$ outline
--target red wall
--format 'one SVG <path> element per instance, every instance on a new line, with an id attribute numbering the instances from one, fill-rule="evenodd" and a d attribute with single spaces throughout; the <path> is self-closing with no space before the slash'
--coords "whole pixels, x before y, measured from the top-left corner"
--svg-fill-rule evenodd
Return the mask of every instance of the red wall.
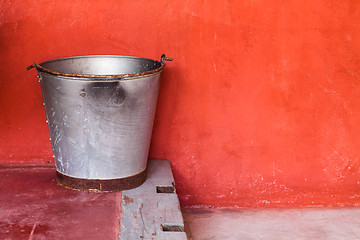
<path id="1" fill-rule="evenodd" d="M 164 72 L 150 156 L 154 158 L 166 158 L 171 160 L 182 205 L 241 206 L 359 206 L 360 199 L 360 0 L 322 0 L 300 1 L 260 0 L 223 1 L 187 0 L 120 1 L 116 0 L 90 1 L 26 0 L 20 1 L 0 0 L 0 163 L 47 163 L 52 156 L 39 85 L 34 70 L 28 72 L 24 69 L 35 60 L 39 62 L 60 57 L 91 54 L 108 54 L 131 55 L 158 59 L 163 52 L 174 58 L 174 62 L 168 63 Z"/>

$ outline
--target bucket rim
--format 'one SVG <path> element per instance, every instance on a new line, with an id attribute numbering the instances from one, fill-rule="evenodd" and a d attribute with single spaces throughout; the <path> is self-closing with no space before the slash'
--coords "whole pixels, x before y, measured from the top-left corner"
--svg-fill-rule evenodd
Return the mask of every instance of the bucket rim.
<path id="1" fill-rule="evenodd" d="M 166 64 L 165 61 L 172 61 L 170 59 L 165 57 L 165 54 L 163 54 L 160 61 L 155 60 L 151 59 L 132 56 L 114 55 L 91 55 L 75 56 L 59 58 L 54 59 L 43 62 L 39 64 L 34 63 L 32 66 L 36 68 L 38 72 L 39 71 L 47 73 L 54 75 L 59 76 L 74 78 L 78 78 L 93 79 L 97 80 L 106 79 L 106 80 L 113 79 L 120 80 L 118 79 L 131 78 L 142 77 L 147 75 L 151 75 L 162 71 Z M 79 59 L 80 58 L 124 58 L 142 60 L 149 60 L 160 64 L 160 67 L 152 70 L 135 73 L 121 74 L 109 75 L 77 74 L 71 73 L 67 73 L 55 71 L 48 69 L 40 65 L 52 62 L 75 59 Z"/>

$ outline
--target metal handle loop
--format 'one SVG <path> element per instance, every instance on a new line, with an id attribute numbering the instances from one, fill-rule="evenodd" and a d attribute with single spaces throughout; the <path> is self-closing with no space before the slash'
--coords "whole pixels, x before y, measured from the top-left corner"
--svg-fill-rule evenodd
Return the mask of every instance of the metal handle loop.
<path id="1" fill-rule="evenodd" d="M 162 54 L 161 56 L 161 60 L 160 60 L 162 65 L 165 64 L 165 61 L 173 61 L 173 58 L 166 57 L 165 54 Z"/>

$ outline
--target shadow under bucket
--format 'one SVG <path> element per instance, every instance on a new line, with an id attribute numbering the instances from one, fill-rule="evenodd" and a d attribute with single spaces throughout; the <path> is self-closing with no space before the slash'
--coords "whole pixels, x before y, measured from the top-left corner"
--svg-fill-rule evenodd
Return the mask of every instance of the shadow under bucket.
<path id="1" fill-rule="evenodd" d="M 95 55 L 64 58 L 47 61 L 40 64 L 33 64 L 28 69 L 35 67 L 38 72 L 44 103 L 57 173 L 57 183 L 64 187 L 76 190 L 98 192 L 114 192 L 139 187 L 146 179 L 146 168 L 160 82 L 160 76 L 167 60 L 173 60 L 162 55 L 160 61 L 142 58 L 122 56 Z"/>

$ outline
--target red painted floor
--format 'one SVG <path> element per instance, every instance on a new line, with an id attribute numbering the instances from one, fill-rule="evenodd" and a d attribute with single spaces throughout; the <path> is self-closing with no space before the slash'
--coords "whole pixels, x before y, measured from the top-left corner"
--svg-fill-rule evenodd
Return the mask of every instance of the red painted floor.
<path id="1" fill-rule="evenodd" d="M 0 166 L 0 239 L 13 240 L 17 240 L 26 239 L 30 240 L 47 239 L 99 239 L 103 240 L 110 239 L 118 239 L 120 231 L 121 199 L 121 193 L 108 193 L 104 194 L 79 192 L 63 188 L 57 185 L 55 179 L 55 168 L 51 167 L 8 167 Z"/>

